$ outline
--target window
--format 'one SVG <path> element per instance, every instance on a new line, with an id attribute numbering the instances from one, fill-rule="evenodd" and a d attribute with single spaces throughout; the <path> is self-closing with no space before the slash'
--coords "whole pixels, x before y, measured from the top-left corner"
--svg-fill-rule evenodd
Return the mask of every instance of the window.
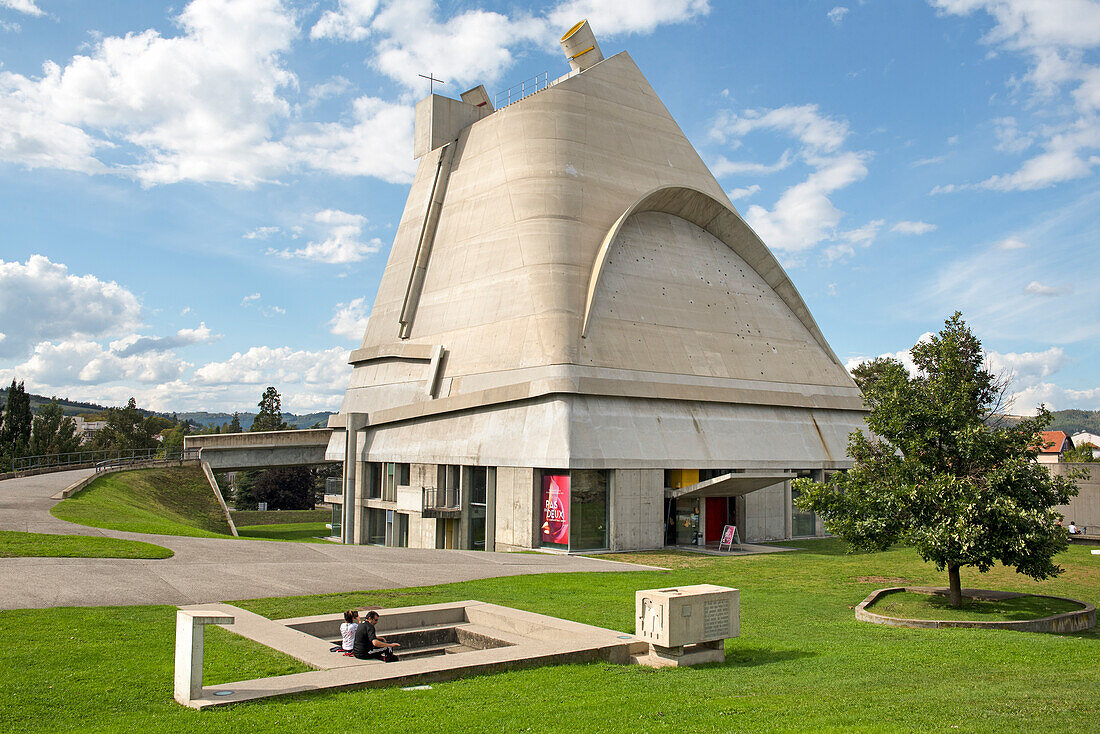
<path id="1" fill-rule="evenodd" d="M 396 502 L 396 488 L 399 486 L 409 486 L 409 464 L 405 463 L 397 463 L 387 462 L 382 465 L 382 478 L 381 499 L 392 502 Z"/>
<path id="2" fill-rule="evenodd" d="M 460 492 L 460 475 L 461 467 L 456 465 L 439 465 L 437 472 L 437 506 L 444 507 L 461 507 Z"/>
<path id="3" fill-rule="evenodd" d="M 813 512 L 800 510 L 794 502 L 801 494 L 799 490 L 792 488 L 791 493 L 792 506 L 791 510 L 792 532 L 792 537 L 813 536 L 816 534 L 816 516 Z M 808 470 L 802 470 L 797 472 L 799 477 L 818 478 L 813 475 L 816 473 Z"/>
<path id="4" fill-rule="evenodd" d="M 488 471 L 486 467 L 471 467 L 469 471 L 469 495 L 470 499 L 468 527 L 469 531 L 468 548 L 474 550 L 486 550 L 487 487 L 488 483 Z"/>
<path id="5" fill-rule="evenodd" d="M 408 515 L 390 510 L 374 508 L 368 508 L 367 513 L 368 544 L 396 547 L 408 547 Z"/>
<path id="6" fill-rule="evenodd" d="M 574 470 L 568 473 L 543 472 L 542 480 L 541 511 L 541 545 L 550 547 L 567 548 L 572 551 L 608 548 L 608 473 L 601 470 Z"/>
<path id="7" fill-rule="evenodd" d="M 367 488 L 367 499 L 377 499 L 381 498 L 382 486 L 382 465 L 377 463 L 364 464 L 364 471 L 369 472 L 368 476 L 363 477 L 363 481 Z"/>
<path id="8" fill-rule="evenodd" d="M 367 517 L 367 543 L 373 545 L 386 545 L 387 516 L 386 516 L 387 510 L 372 508 L 366 509 Z"/>

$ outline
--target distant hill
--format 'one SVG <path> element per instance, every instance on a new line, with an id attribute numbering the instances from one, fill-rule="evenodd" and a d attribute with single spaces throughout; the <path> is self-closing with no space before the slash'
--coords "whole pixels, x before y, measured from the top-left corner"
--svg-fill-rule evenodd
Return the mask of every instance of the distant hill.
<path id="1" fill-rule="evenodd" d="M 1089 411 L 1072 409 L 1051 412 L 1054 420 L 1049 430 L 1060 430 L 1070 435 L 1078 432 L 1085 431 L 1095 434 L 1100 434 L 1100 411 Z"/>
<path id="2" fill-rule="evenodd" d="M 327 426 L 327 418 L 335 413 L 325 411 L 300 415 L 284 412 L 282 415 L 283 419 L 290 427 L 302 429 L 309 428 L 319 422 L 323 427 Z M 232 420 L 232 413 L 188 412 L 179 412 L 178 416 L 181 420 L 185 419 L 194 424 L 205 426 L 220 425 L 228 423 Z M 239 419 L 243 430 L 248 430 L 256 417 L 256 413 L 239 413 Z"/>
<path id="3" fill-rule="evenodd" d="M 28 393 L 32 412 L 37 414 L 52 401 L 56 400 L 66 415 L 93 415 L 107 411 L 107 406 L 89 402 L 72 401 L 64 398 L 49 397 Z M 205 426 L 228 424 L 232 419 L 232 413 L 188 412 L 159 412 L 138 408 L 145 415 L 157 415 L 169 418 L 174 414 L 181 420 L 188 420 L 193 424 Z M 309 428 L 318 422 L 327 427 L 327 418 L 334 413 L 327 411 L 299 415 L 283 412 L 283 419 L 291 428 Z M 243 430 L 248 430 L 256 416 L 256 413 L 240 413 L 239 418 Z M 0 410 L 6 405 L 8 388 L 0 389 Z"/>

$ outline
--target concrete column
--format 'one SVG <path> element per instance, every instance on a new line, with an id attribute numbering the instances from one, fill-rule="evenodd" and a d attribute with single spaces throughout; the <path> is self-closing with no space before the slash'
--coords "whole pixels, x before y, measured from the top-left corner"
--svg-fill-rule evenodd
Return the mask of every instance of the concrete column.
<path id="1" fill-rule="evenodd" d="M 178 610 L 176 620 L 175 660 L 174 673 L 174 697 L 177 702 L 186 705 L 202 696 L 204 633 L 204 627 L 209 624 L 233 624 L 235 618 L 209 611 Z"/>
<path id="2" fill-rule="evenodd" d="M 350 544 L 355 543 L 358 516 L 355 491 L 356 485 L 358 443 L 358 433 L 366 424 L 366 414 L 358 413 L 349 413 L 347 417 L 346 440 L 346 447 L 343 471 L 343 519 L 341 536 L 343 543 Z"/>
<path id="3" fill-rule="evenodd" d="M 496 518 L 496 470 L 493 466 L 486 469 L 486 507 L 485 530 L 485 551 L 490 552 L 495 550 Z"/>
<path id="4" fill-rule="evenodd" d="M 793 535 L 793 507 L 792 484 L 790 480 L 783 482 L 784 532 L 783 537 L 790 539 Z"/>

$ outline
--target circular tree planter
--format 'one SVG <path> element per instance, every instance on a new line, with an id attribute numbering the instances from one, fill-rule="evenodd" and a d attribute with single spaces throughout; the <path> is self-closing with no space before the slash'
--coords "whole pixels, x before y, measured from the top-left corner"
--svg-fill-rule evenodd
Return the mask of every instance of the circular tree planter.
<path id="1" fill-rule="evenodd" d="M 927 587 L 911 586 L 878 589 L 865 598 L 855 609 L 856 618 L 862 621 L 891 626 L 918 628 L 966 628 L 1001 629 L 1031 632 L 1054 633 L 1069 633 L 1085 631 L 1096 625 L 1096 608 L 1091 604 L 1073 599 L 1043 595 L 1032 595 L 1010 592 L 974 589 L 962 589 L 963 596 L 971 599 L 1000 600 L 1026 596 L 1038 596 L 1072 602 L 1080 605 L 1081 609 L 1037 619 L 1013 621 L 979 621 L 908 619 L 885 616 L 868 610 L 870 606 L 883 597 L 893 593 L 904 592 L 932 595 L 946 594 L 946 589 Z"/>

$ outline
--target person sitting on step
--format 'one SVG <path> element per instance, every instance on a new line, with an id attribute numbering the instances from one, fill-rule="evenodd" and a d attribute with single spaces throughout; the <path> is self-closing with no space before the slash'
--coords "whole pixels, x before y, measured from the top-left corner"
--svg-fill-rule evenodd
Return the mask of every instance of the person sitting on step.
<path id="1" fill-rule="evenodd" d="M 348 610 L 343 613 L 345 621 L 341 624 L 340 629 L 342 637 L 342 641 L 341 650 L 347 652 L 353 650 L 354 638 L 357 629 L 359 625 L 359 614 L 357 610 Z"/>
<path id="2" fill-rule="evenodd" d="M 389 643 L 383 638 L 377 636 L 375 625 L 379 618 L 378 612 L 371 610 L 365 616 L 364 621 L 360 622 L 354 636 L 353 651 L 354 657 L 360 659 L 380 659 L 386 662 L 396 662 L 399 658 L 393 653 L 393 649 L 399 647 L 399 643 Z"/>

